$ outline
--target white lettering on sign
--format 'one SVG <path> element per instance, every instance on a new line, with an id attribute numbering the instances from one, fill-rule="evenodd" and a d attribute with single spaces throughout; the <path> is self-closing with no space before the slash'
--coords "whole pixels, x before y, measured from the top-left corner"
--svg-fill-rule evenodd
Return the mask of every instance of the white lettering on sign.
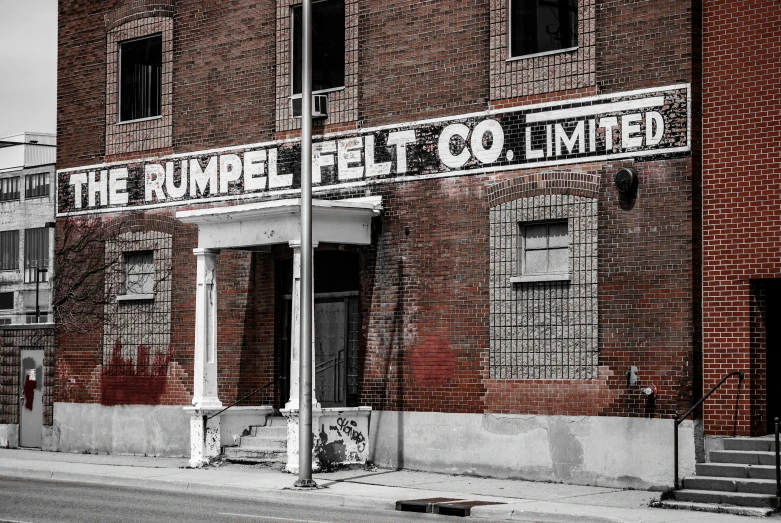
<path id="1" fill-rule="evenodd" d="M 602 95 L 402 124 L 342 132 L 315 138 L 312 147 L 312 181 L 314 186 L 329 190 L 343 184 L 356 185 L 502 171 L 540 166 L 553 166 L 617 158 L 669 154 L 687 154 L 691 151 L 690 112 L 690 85 L 676 86 L 611 95 Z M 121 206 L 158 206 L 199 199 L 221 200 L 261 196 L 265 192 L 297 191 L 300 165 L 300 144 L 293 140 L 282 140 L 265 144 L 187 154 L 155 160 L 138 160 L 85 168 L 58 171 L 58 211 L 65 214 Z"/>
<path id="2" fill-rule="evenodd" d="M 128 201 L 127 186 L 128 171 L 127 168 L 119 168 L 109 170 L 109 180 L 108 184 L 109 202 L 112 205 L 127 205 Z"/>
<path id="3" fill-rule="evenodd" d="M 88 206 L 93 207 L 97 205 L 96 195 L 100 197 L 99 201 L 101 205 L 107 205 L 108 201 L 107 197 L 108 193 L 108 170 L 103 170 L 98 174 L 94 171 L 88 172 Z"/>
<path id="4" fill-rule="evenodd" d="M 205 169 L 201 167 L 200 159 L 194 158 L 190 160 L 190 197 L 195 198 L 198 194 L 203 195 L 208 187 L 210 194 L 216 192 L 217 178 L 217 158 L 213 156 L 209 158 Z"/>
<path id="5" fill-rule="evenodd" d="M 265 174 L 266 154 L 266 150 L 260 150 L 256 151 L 248 151 L 244 153 L 244 190 L 264 190 L 266 187 L 266 176 L 261 176 Z"/>
<path id="6" fill-rule="evenodd" d="M 338 143 L 338 180 L 352 180 L 362 178 L 364 170 L 362 165 L 353 165 L 361 162 L 361 151 L 363 147 L 363 142 L 362 137 L 355 137 L 339 140 Z"/>

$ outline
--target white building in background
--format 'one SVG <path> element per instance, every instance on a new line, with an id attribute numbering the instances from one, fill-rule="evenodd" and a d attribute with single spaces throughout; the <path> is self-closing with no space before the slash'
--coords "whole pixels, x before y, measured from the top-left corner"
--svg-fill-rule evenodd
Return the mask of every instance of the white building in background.
<path id="1" fill-rule="evenodd" d="M 51 321 L 49 276 L 53 271 L 54 233 L 56 134 L 26 132 L 0 138 L 0 325 L 14 324 L 47 323 Z"/>

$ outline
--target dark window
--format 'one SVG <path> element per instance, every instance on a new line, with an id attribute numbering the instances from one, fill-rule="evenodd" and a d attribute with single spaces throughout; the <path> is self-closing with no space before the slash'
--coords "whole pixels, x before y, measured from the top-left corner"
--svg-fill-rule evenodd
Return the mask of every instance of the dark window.
<path id="1" fill-rule="evenodd" d="M 344 86 L 345 66 L 345 8 L 343 0 L 325 0 L 312 3 L 312 90 L 315 92 Z M 302 5 L 293 6 L 293 94 L 300 94 L 302 90 Z"/>
<path id="2" fill-rule="evenodd" d="M 150 294 L 154 294 L 154 256 L 153 251 L 139 251 L 125 254 L 125 295 Z"/>
<path id="3" fill-rule="evenodd" d="M 7 201 L 18 200 L 20 199 L 19 184 L 19 177 L 14 177 L 4 178 L 0 179 L 0 201 Z"/>
<path id="4" fill-rule="evenodd" d="M 162 47 L 162 35 L 157 35 L 149 37 L 120 43 L 120 120 L 125 121 L 159 116 L 161 112 Z"/>
<path id="5" fill-rule="evenodd" d="M 25 230 L 25 282 L 35 282 L 38 269 L 48 269 L 49 259 L 49 228 L 43 227 L 41 228 L 29 229 Z M 41 270 L 37 281 L 44 282 L 48 281 L 48 272 Z"/>
<path id="6" fill-rule="evenodd" d="M 14 309 L 14 292 L 2 292 L 0 295 L 0 309 L 5 310 Z"/>
<path id="7" fill-rule="evenodd" d="M 25 198 L 47 197 L 50 193 L 49 178 L 49 173 L 40 173 L 38 174 L 27 175 L 25 178 Z"/>
<path id="8" fill-rule="evenodd" d="M 0 232 L 0 270 L 17 270 L 19 267 L 19 230 L 13 230 L 11 231 L 4 231 Z"/>
<path id="9" fill-rule="evenodd" d="M 514 57 L 571 48 L 577 46 L 577 29 L 578 23 L 577 0 L 511 0 L 510 39 L 510 55 Z"/>

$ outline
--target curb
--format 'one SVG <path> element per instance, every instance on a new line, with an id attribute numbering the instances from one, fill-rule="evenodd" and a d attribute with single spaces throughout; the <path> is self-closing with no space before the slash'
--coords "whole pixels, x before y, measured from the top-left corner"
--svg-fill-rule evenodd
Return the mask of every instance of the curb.
<path id="1" fill-rule="evenodd" d="M 572 513 L 552 511 L 544 511 L 533 509 L 529 510 L 525 510 L 522 504 L 510 504 L 502 506 L 474 507 L 471 512 L 471 517 L 475 519 L 513 521 L 522 521 L 527 522 L 532 521 L 542 523 L 557 523 L 577 521 L 579 523 L 626 523 L 626 518 L 617 518 L 602 516 L 593 516 L 572 512 Z"/>
<path id="2" fill-rule="evenodd" d="M 141 479 L 91 474 L 9 468 L 0 468 L 0 476 L 28 479 L 32 478 L 66 482 L 70 481 L 94 484 L 121 486 L 171 492 L 213 495 L 230 495 L 236 497 L 256 497 L 261 496 L 268 499 L 286 501 L 302 501 L 302 490 L 290 488 L 277 489 L 250 487 L 239 485 L 211 485 L 202 483 L 180 482 L 146 478 Z M 395 502 L 387 499 L 365 496 L 351 496 L 343 494 L 333 494 L 324 492 L 327 488 L 306 491 L 307 500 L 314 500 L 334 506 L 361 508 L 378 508 L 384 510 L 395 510 Z"/>

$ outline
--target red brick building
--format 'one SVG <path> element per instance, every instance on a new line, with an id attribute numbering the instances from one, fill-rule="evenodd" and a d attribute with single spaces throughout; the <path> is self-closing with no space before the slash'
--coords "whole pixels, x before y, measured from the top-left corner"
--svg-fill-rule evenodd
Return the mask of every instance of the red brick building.
<path id="1" fill-rule="evenodd" d="M 780 167 L 778 136 L 780 115 L 778 75 L 781 70 L 781 54 L 772 29 L 781 16 L 776 2 L 704 2 L 703 17 L 703 227 L 703 384 L 706 391 L 715 385 L 723 375 L 733 370 L 743 370 L 747 375 L 741 384 L 731 379 L 705 403 L 704 418 L 706 436 L 760 436 L 772 432 L 772 419 L 781 415 L 778 369 L 779 318 L 778 285 L 781 211 L 777 203 L 781 188 L 777 175 Z"/>
<path id="2" fill-rule="evenodd" d="M 327 96 L 328 114 L 315 125 L 315 392 L 319 456 L 344 461 L 369 459 L 377 465 L 645 488 L 672 484 L 672 416 L 685 412 L 700 394 L 700 69 L 699 3 L 572 0 L 545 3 L 517 0 L 464 2 L 329 0 L 315 4 L 315 92 Z M 201 441 L 202 417 L 271 382 L 242 405 L 208 421 L 206 453 L 240 454 L 244 427 L 277 424 L 281 413 L 295 425 L 297 402 L 297 201 L 299 169 L 296 0 L 218 2 L 207 0 L 114 0 L 106 2 L 60 2 L 58 94 L 58 253 L 105 266 L 91 275 L 77 273 L 59 290 L 63 311 L 75 311 L 58 334 L 51 436 L 44 445 L 61 450 L 189 455 L 191 434 Z M 681 427 L 681 470 L 694 467 L 695 429 L 690 420 Z M 92 234 L 101 241 L 76 255 L 79 239 Z"/>

